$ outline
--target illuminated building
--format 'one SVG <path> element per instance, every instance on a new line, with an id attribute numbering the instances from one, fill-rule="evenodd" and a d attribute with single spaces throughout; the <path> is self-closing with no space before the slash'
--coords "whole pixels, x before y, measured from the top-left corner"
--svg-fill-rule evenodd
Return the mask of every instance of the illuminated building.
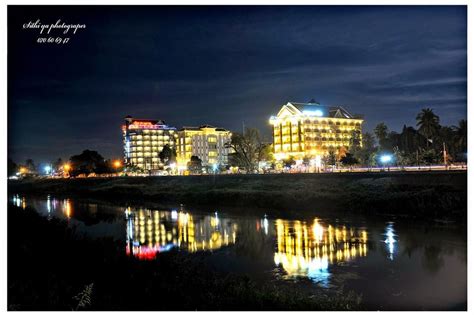
<path id="1" fill-rule="evenodd" d="M 203 166 L 220 165 L 226 165 L 228 161 L 228 155 L 231 149 L 227 148 L 225 144 L 231 141 L 231 132 L 222 128 L 218 128 L 208 125 L 203 125 L 199 127 L 184 127 L 178 132 L 177 149 L 178 164 L 185 167 L 193 155 L 201 158 Z"/>
<path id="2" fill-rule="evenodd" d="M 276 220 L 277 244 L 277 251 L 274 255 L 274 261 L 276 265 L 281 265 L 289 276 L 306 276 L 323 284 L 326 282 L 330 274 L 328 270 L 330 265 L 341 261 L 348 261 L 354 258 L 367 255 L 367 232 L 363 229 L 347 228 L 344 226 L 335 226 L 330 225 L 324 226 L 316 218 L 311 226 L 302 221 L 288 221 L 280 220 Z"/>
<path id="3" fill-rule="evenodd" d="M 289 102 L 281 108 L 277 115 L 271 117 L 269 121 L 273 128 L 273 145 L 275 156 L 278 160 L 284 159 L 292 156 L 299 160 L 305 157 L 319 158 L 327 154 L 331 149 L 336 150 L 343 146 L 347 148 L 350 144 L 351 137 L 356 133 L 361 141 L 361 127 L 363 120 L 351 114 L 343 108 L 338 106 L 323 106 L 316 102 L 312 101 L 308 103 L 301 103 Z"/>
<path id="4" fill-rule="evenodd" d="M 127 241 L 126 250 L 127 254 L 136 256 L 140 259 L 154 259 L 159 252 L 163 252 L 175 247 L 191 252 L 206 250 L 215 250 L 234 243 L 236 239 L 237 225 L 228 219 L 222 219 L 218 217 L 217 213 L 213 215 L 195 216 L 183 211 L 153 211 L 145 209 L 141 209 L 133 211 L 128 207 L 125 212 L 127 220 Z"/>
<path id="5" fill-rule="evenodd" d="M 167 143 L 173 149 L 175 146 L 177 134 L 176 128 L 166 125 L 164 121 L 160 120 L 155 120 L 135 119 L 128 115 L 125 119 L 125 123 L 122 127 L 123 132 L 124 152 L 125 161 L 126 165 L 133 165 L 145 170 L 158 170 L 161 165 L 159 154 Z"/>

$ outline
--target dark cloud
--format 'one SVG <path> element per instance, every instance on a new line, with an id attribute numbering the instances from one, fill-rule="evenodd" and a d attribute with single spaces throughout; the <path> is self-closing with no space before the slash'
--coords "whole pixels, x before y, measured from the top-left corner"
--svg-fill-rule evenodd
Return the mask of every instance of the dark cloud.
<path id="1" fill-rule="evenodd" d="M 391 129 L 399 130 L 403 124 L 414 124 L 417 111 L 426 106 L 433 107 L 443 123 L 450 125 L 466 117 L 467 95 L 467 14 L 465 6 L 256 6 L 246 7 L 224 6 L 154 7 L 140 6 L 104 7 L 50 6 L 46 7 L 8 6 L 9 155 L 20 161 L 28 157 L 43 160 L 69 156 L 87 148 L 97 149 L 107 156 L 121 156 L 120 124 L 125 115 L 163 119 L 175 127 L 208 123 L 240 131 L 243 124 L 258 127 L 268 135 L 268 117 L 287 101 L 305 101 L 314 98 L 325 104 L 338 104 L 355 113 L 365 114 L 365 130 L 370 131 L 379 121 L 385 121 Z M 47 24 L 59 18 L 68 23 L 85 23 L 88 27 L 74 36 L 69 44 L 63 46 L 35 44 L 35 34 L 21 29 L 23 23 L 39 19 Z"/>

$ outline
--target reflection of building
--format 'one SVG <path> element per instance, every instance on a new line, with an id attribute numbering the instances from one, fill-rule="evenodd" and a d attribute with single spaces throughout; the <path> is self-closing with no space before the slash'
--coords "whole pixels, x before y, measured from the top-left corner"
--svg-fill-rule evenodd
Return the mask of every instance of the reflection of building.
<path id="1" fill-rule="evenodd" d="M 355 131 L 361 138 L 361 125 L 363 120 L 355 117 L 341 107 L 333 107 L 323 106 L 316 102 L 304 103 L 297 103 L 289 102 L 285 105 L 283 105 L 277 115 L 270 118 L 270 123 L 273 127 L 273 145 L 276 159 L 283 159 L 293 155 L 296 159 L 301 159 L 305 156 L 314 158 L 326 155 L 330 149 L 336 149 L 343 146 L 348 147 L 351 137 Z"/>
<path id="2" fill-rule="evenodd" d="M 128 165 L 133 165 L 146 170 L 158 170 L 160 163 L 159 154 L 167 143 L 171 148 L 175 148 L 176 128 L 167 126 L 164 121 L 158 120 L 151 120 L 135 119 L 129 116 L 125 117 L 125 123 L 122 127 L 124 143 L 124 151 L 125 163 Z"/>
<path id="3" fill-rule="evenodd" d="M 132 212 L 128 207 L 126 214 L 128 222 L 127 227 L 127 253 L 132 254 L 141 259 L 151 259 L 155 257 L 157 253 L 176 247 L 192 252 L 203 250 L 214 250 L 235 243 L 237 227 L 238 226 L 227 219 L 221 219 L 217 215 L 195 216 L 185 212 L 170 211 L 154 211 L 141 209 Z"/>
<path id="4" fill-rule="evenodd" d="M 277 251 L 274 255 L 275 265 L 281 265 L 286 272 L 291 276 L 307 276 L 315 280 L 325 280 L 329 274 L 328 269 L 328 265 L 342 261 L 347 261 L 359 256 L 365 256 L 367 253 L 367 231 L 343 227 L 333 227 L 332 225 L 322 226 L 316 218 L 311 226 L 307 225 L 306 222 L 296 221 L 292 221 L 276 220 L 277 240 Z"/>
<path id="5" fill-rule="evenodd" d="M 230 131 L 220 128 L 213 127 L 208 125 L 203 125 L 199 127 L 183 127 L 178 133 L 178 144 L 177 148 L 178 162 L 180 165 L 185 166 L 192 156 L 198 156 L 202 161 L 203 166 L 216 164 L 221 165 L 226 165 L 229 151 L 230 149 L 224 145 L 232 140 Z"/>

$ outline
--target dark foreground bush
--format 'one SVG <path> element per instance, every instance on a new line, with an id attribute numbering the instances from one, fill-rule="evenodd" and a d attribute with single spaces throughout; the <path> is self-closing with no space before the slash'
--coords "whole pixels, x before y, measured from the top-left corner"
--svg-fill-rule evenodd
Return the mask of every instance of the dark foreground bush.
<path id="1" fill-rule="evenodd" d="M 125 243 L 109 238 L 94 240 L 82 238 L 74 229 L 68 228 L 67 223 L 54 219 L 49 220 L 40 216 L 33 210 L 10 206 L 8 212 L 8 310 L 351 310 L 360 308 L 360 298 L 353 293 L 328 295 L 323 292 L 310 294 L 306 291 L 288 283 L 259 284 L 244 276 L 213 271 L 203 261 L 206 254 L 192 255 L 177 251 L 162 254 L 154 261 L 139 261 L 125 255 Z"/>

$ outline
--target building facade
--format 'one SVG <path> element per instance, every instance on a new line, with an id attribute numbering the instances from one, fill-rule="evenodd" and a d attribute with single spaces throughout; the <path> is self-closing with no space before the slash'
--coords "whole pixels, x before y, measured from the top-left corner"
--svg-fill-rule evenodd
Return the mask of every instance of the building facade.
<path id="1" fill-rule="evenodd" d="M 136 166 L 144 170 L 151 171 L 158 170 L 162 165 L 158 154 L 163 150 L 163 147 L 167 144 L 173 149 L 175 149 L 177 134 L 176 128 L 166 125 L 164 121 L 158 120 L 137 119 L 127 116 L 124 125 L 122 126 L 123 136 L 125 165 Z"/>
<path id="2" fill-rule="evenodd" d="M 231 142 L 231 132 L 222 128 L 218 128 L 208 125 L 204 125 L 197 127 L 184 127 L 178 132 L 177 149 L 177 155 L 178 165 L 185 167 L 192 157 L 190 156 L 196 156 L 200 158 L 203 166 L 226 165 L 228 162 L 228 155 L 231 149 L 226 147 L 226 143 Z"/>
<path id="3" fill-rule="evenodd" d="M 363 121 L 364 120 L 351 114 L 343 108 L 338 106 L 324 106 L 312 101 L 308 103 L 301 103 L 289 102 L 285 105 L 283 105 L 277 115 L 271 117 L 269 121 L 273 128 L 273 147 L 276 159 L 281 160 L 292 156 L 297 159 L 302 159 L 303 157 L 320 158 L 328 154 L 329 150 L 336 150 L 343 146 L 347 148 L 350 146 L 351 139 L 354 135 L 359 138 L 359 144 L 362 138 L 361 131 Z"/>

